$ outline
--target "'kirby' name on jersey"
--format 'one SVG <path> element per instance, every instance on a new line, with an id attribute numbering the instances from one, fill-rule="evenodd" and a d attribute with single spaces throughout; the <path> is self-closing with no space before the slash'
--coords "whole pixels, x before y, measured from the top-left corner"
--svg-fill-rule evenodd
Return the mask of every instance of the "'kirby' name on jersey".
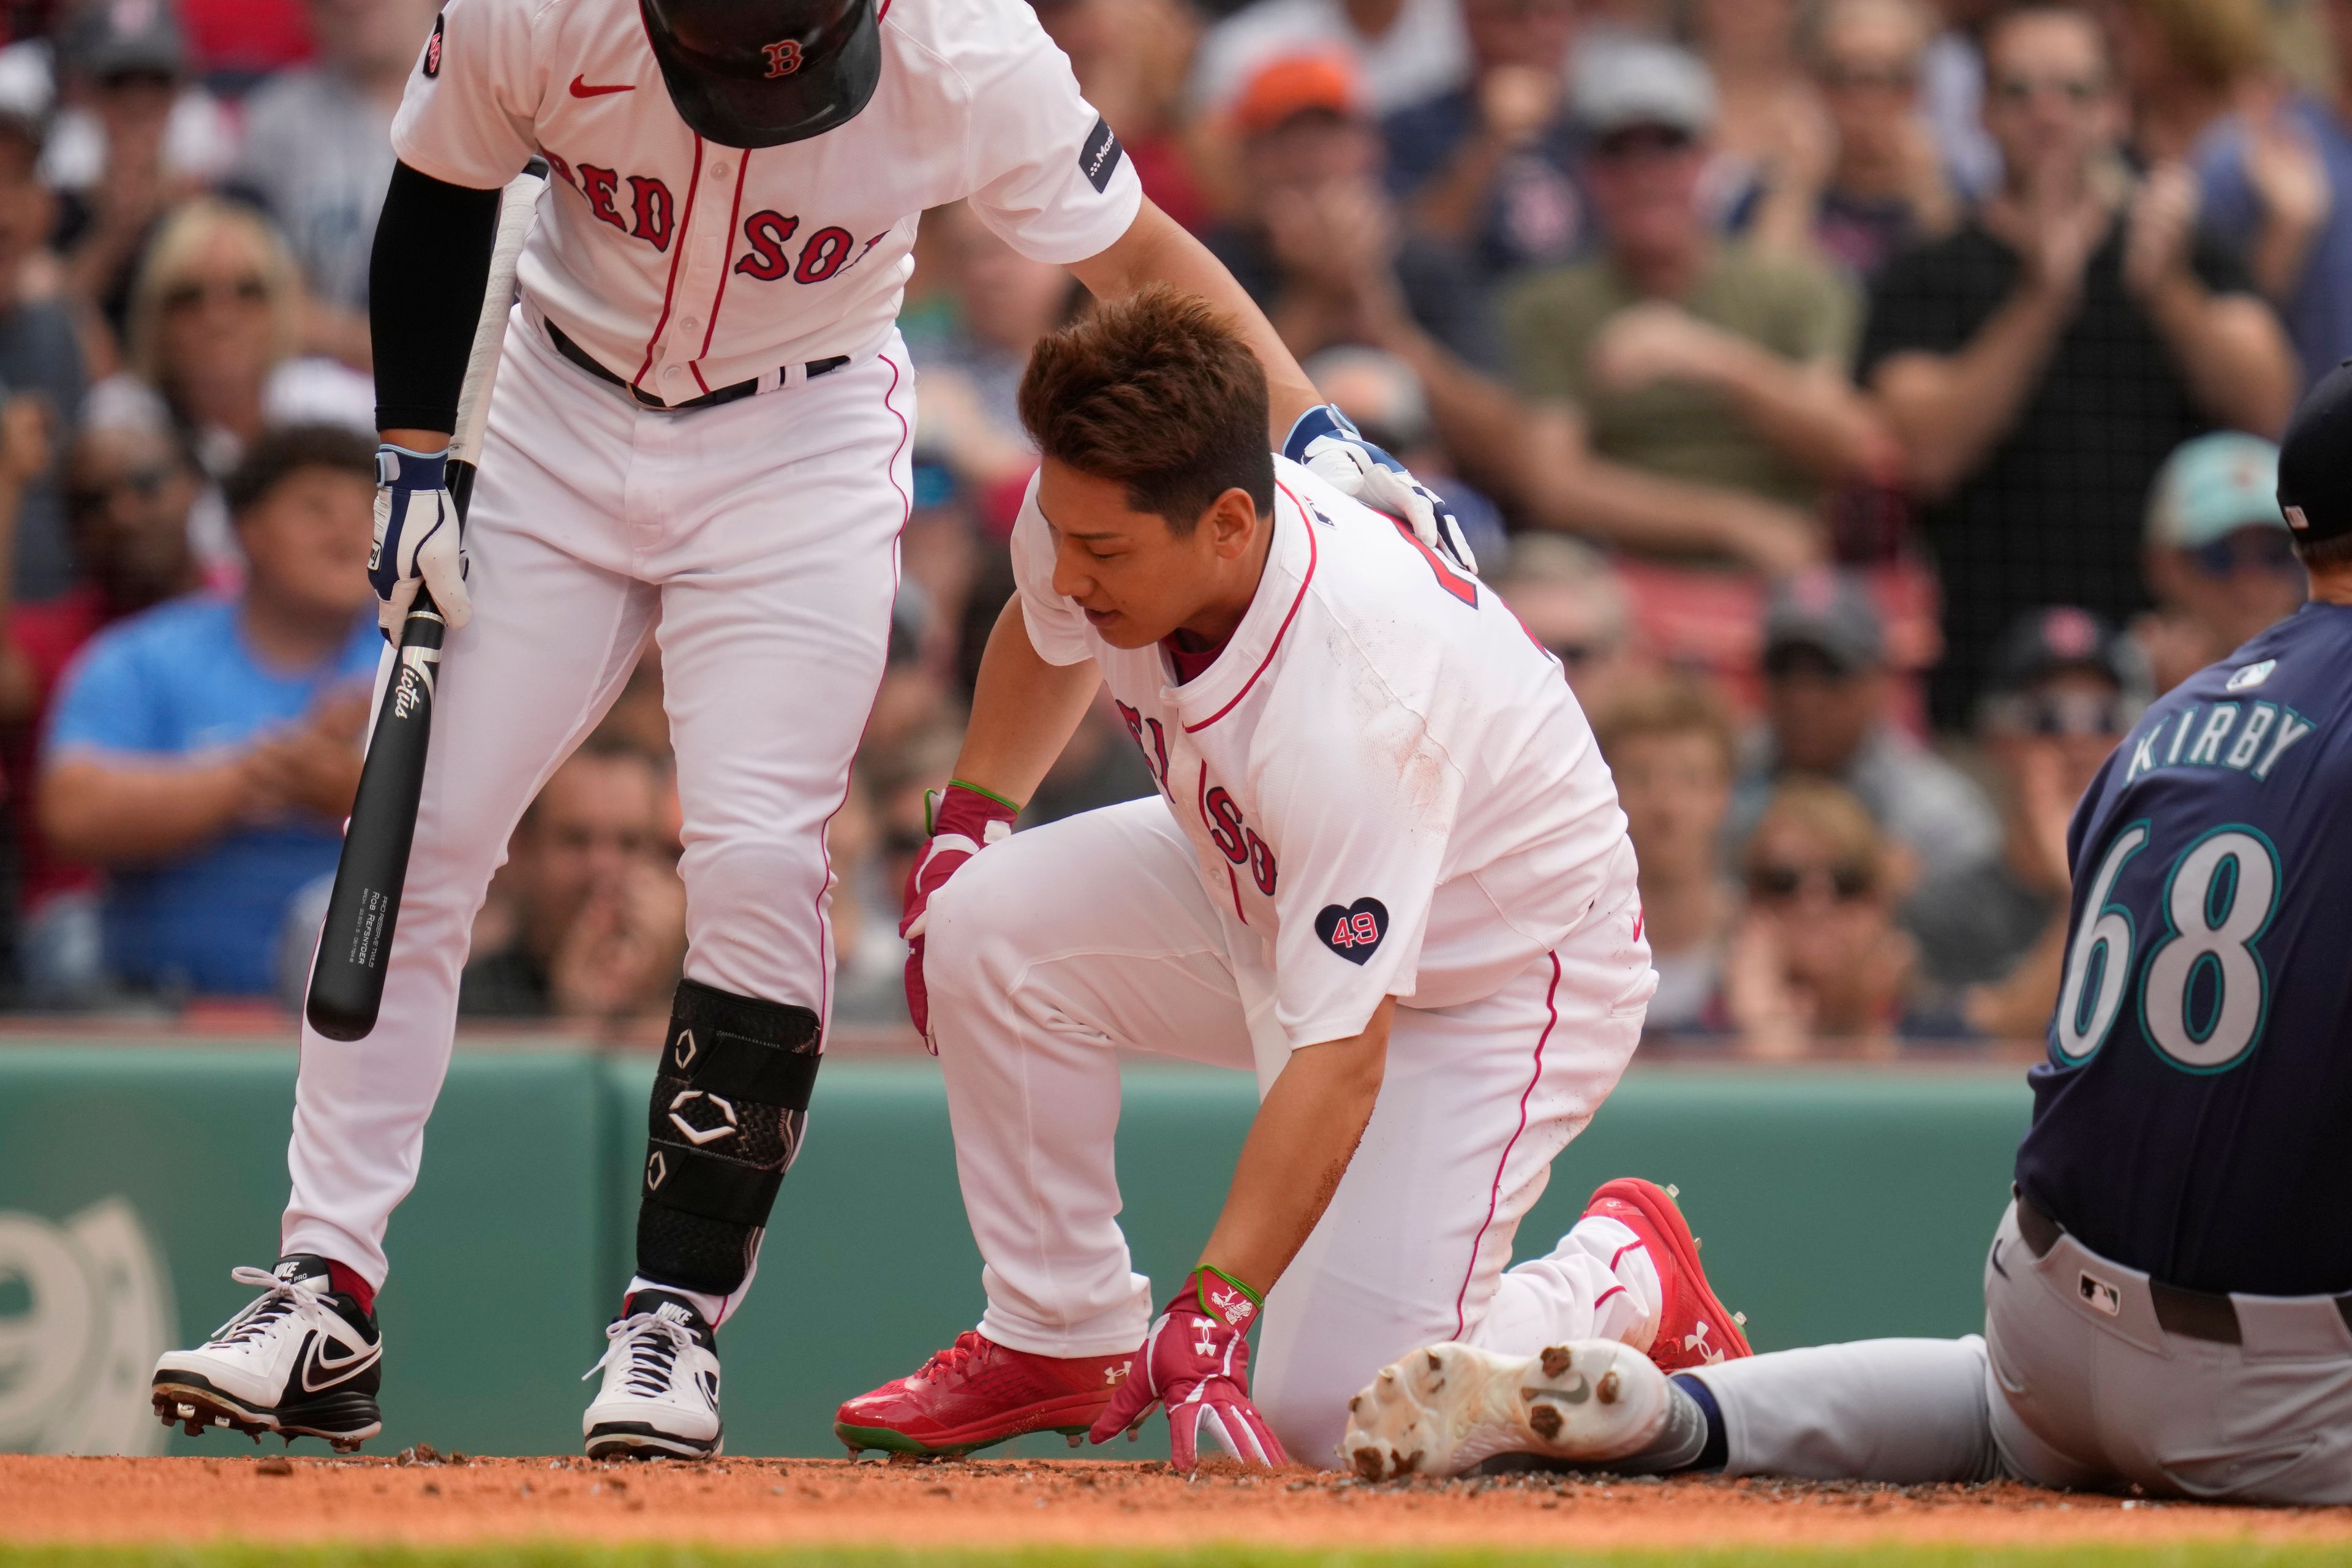
<path id="1" fill-rule="evenodd" d="M 2226 768 L 2241 772 L 2259 782 L 2267 782 L 2284 755 L 2315 731 L 2316 724 L 2291 708 L 2263 700 L 2192 703 L 2147 727 L 2134 741 L 2125 783 L 2166 768 Z M 2244 666 L 2232 676 L 2226 688 L 2234 693 L 2257 689 L 2276 668 L 2273 659 Z"/>

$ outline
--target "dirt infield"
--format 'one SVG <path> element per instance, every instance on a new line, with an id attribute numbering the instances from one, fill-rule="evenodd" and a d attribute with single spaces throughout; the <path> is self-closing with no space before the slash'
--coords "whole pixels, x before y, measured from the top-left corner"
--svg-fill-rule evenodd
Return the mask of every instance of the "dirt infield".
<path id="1" fill-rule="evenodd" d="M 828 1544 L 909 1548 L 1195 1546 L 1215 1539 L 1297 1548 L 1593 1548 L 1769 1547 L 2172 1545 L 2228 1541 L 2352 1550 L 2352 1510 L 2228 1508 L 2054 1494 L 2012 1485 L 1912 1488 L 1684 1479 L 1642 1481 L 1550 1475 L 1374 1486 L 1318 1471 L 1249 1475 L 1225 1468 L 1188 1481 L 1152 1463 L 1013 1460 L 928 1464 L 729 1458 L 704 1466 L 599 1464 L 577 1458 L 307 1458 L 248 1451 L 232 1456 L 140 1459 L 0 1456 L 0 1543 L 354 1542 L 433 1546 L 541 1540 L 755 1547 Z"/>

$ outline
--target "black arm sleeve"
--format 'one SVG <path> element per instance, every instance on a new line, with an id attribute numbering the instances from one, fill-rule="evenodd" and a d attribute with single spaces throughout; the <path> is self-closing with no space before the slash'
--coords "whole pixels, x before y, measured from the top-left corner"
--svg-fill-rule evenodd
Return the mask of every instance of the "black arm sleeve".
<path id="1" fill-rule="evenodd" d="M 401 163 L 394 165 L 372 251 L 369 305 L 379 427 L 454 431 L 458 397 L 489 272 L 500 193 L 444 183 Z"/>

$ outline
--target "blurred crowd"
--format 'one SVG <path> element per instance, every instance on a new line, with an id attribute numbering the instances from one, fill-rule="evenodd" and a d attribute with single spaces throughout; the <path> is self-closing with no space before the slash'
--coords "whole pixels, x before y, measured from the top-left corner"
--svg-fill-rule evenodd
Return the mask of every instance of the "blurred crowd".
<path id="1" fill-rule="evenodd" d="M 2274 499 L 2275 437 L 2304 385 L 2352 352 L 2352 0 L 1033 0 L 1156 200 L 1225 260 L 1331 398 L 1455 507 L 1493 584 L 1565 668 L 1619 781 L 1660 973 L 1654 1049 L 1780 1058 L 2039 1037 L 2059 983 L 2073 804 L 2147 700 L 2299 604 L 2304 588 Z M 430 0 L 13 0 L 0 23 L 0 757 L 9 813 L 0 988 L 22 1010 L 283 1005 L 298 995 L 358 767 L 377 645 L 365 580 L 373 440 L 365 277 L 393 113 L 433 18 Z M 889 667 L 832 835 L 841 1024 L 899 1021 L 898 890 L 955 754 L 981 646 L 1012 584 L 1003 543 L 1034 462 L 1013 395 L 1030 346 L 1083 306 L 1075 283 L 953 207 L 926 216 L 902 324 L 920 370 L 916 479 Z M 604 725 L 526 814 L 479 920 L 461 1005 L 467 1016 L 603 1026 L 663 1010 L 683 954 L 678 821 L 658 667 L 649 656 Z M 1150 791 L 1116 717 L 1096 715 L 1028 808 L 1024 826 Z"/>

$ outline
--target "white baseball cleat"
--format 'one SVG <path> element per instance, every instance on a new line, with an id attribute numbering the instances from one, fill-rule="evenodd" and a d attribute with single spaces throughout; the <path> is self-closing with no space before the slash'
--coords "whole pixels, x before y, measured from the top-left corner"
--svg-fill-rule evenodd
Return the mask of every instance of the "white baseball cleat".
<path id="1" fill-rule="evenodd" d="M 711 1331 L 694 1306 L 664 1291 L 639 1290 L 625 1303 L 625 1315 L 608 1325 L 606 1352 L 586 1376 L 604 1371 L 599 1393 L 583 1415 L 583 1435 L 589 1458 L 709 1458 L 722 1451 L 723 1431 L 719 1406 L 719 1366 Z"/>
<path id="2" fill-rule="evenodd" d="M 1675 1396 L 1666 1376 L 1643 1353 L 1614 1341 L 1582 1341 L 1550 1347 L 1531 1357 L 1501 1355 L 1462 1343 L 1443 1343 L 1418 1351 L 1384 1369 L 1353 1401 L 1339 1457 L 1365 1479 L 1379 1480 L 1415 1474 L 1451 1478 L 1501 1454 L 1525 1454 L 1581 1464 L 1600 1464 L 1640 1455 L 1667 1430 Z"/>
<path id="3" fill-rule="evenodd" d="M 264 1433 L 322 1437 L 339 1452 L 350 1452 L 382 1430 L 376 1395 L 381 1385 L 382 1339 L 372 1318 L 349 1295 L 332 1290 L 327 1259 L 302 1254 L 283 1258 L 271 1272 L 240 1266 L 231 1275 L 237 1282 L 263 1289 L 263 1293 L 198 1346 L 162 1355 L 152 1379 L 152 1402 L 165 1426 L 182 1426 L 191 1436 L 215 1426 L 258 1437 Z"/>

